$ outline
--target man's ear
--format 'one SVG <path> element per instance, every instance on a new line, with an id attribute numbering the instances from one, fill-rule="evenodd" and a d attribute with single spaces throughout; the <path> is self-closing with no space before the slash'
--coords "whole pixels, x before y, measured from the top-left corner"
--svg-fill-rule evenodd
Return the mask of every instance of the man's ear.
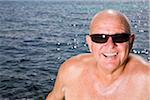
<path id="1" fill-rule="evenodd" d="M 86 37 L 86 42 L 88 45 L 90 52 L 92 52 L 92 45 L 91 41 L 92 43 L 90 36 L 88 34 Z"/>
<path id="2" fill-rule="evenodd" d="M 131 50 L 132 49 L 135 37 L 135 33 L 131 33 L 131 34 L 129 42 L 129 49 Z"/>

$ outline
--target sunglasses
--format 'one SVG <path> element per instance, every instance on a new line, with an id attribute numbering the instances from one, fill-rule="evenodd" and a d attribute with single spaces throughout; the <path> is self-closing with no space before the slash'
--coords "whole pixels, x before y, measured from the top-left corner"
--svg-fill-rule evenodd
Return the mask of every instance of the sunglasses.
<path id="1" fill-rule="evenodd" d="M 109 37 L 111 37 L 113 41 L 113 43 L 121 43 L 129 41 L 130 35 L 129 33 L 119 33 L 117 34 L 112 35 L 100 34 L 94 34 L 90 35 L 92 41 L 96 43 L 106 43 L 108 41 Z"/>

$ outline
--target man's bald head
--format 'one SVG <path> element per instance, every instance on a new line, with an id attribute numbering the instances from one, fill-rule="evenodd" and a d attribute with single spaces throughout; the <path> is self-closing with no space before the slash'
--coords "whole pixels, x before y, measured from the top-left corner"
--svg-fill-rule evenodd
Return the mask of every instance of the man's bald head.
<path id="1" fill-rule="evenodd" d="M 131 33 L 131 28 L 130 23 L 128 19 L 125 15 L 120 12 L 114 10 L 108 9 L 110 10 L 105 10 L 96 14 L 93 18 L 90 25 L 90 32 L 91 34 L 93 30 L 97 25 L 98 27 L 99 23 L 110 23 L 110 25 L 112 21 L 115 22 L 120 23 L 122 26 L 123 24 L 123 26 L 128 33 Z"/>

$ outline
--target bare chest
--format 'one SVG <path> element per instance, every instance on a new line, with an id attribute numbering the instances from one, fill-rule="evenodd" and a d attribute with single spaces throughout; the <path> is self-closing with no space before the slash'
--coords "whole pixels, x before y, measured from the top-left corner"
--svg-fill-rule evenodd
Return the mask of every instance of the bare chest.
<path id="1" fill-rule="evenodd" d="M 65 100 L 148 100 L 148 93 L 147 84 L 144 82 L 139 82 L 142 81 L 146 81 L 144 80 L 137 80 L 137 81 L 127 78 L 121 79 L 116 81 L 110 85 L 105 87 L 106 86 L 103 86 L 99 80 L 96 80 L 91 77 L 83 77 L 78 80 L 76 80 L 67 86 L 66 85 L 65 92 Z"/>

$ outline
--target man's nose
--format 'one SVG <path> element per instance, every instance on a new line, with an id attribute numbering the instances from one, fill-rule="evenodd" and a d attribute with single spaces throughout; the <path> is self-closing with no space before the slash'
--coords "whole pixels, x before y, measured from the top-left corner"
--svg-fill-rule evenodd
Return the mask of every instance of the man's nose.
<path id="1" fill-rule="evenodd" d="M 107 47 L 112 48 L 115 46 L 115 42 L 114 44 L 112 37 L 109 37 L 106 43 Z"/>

